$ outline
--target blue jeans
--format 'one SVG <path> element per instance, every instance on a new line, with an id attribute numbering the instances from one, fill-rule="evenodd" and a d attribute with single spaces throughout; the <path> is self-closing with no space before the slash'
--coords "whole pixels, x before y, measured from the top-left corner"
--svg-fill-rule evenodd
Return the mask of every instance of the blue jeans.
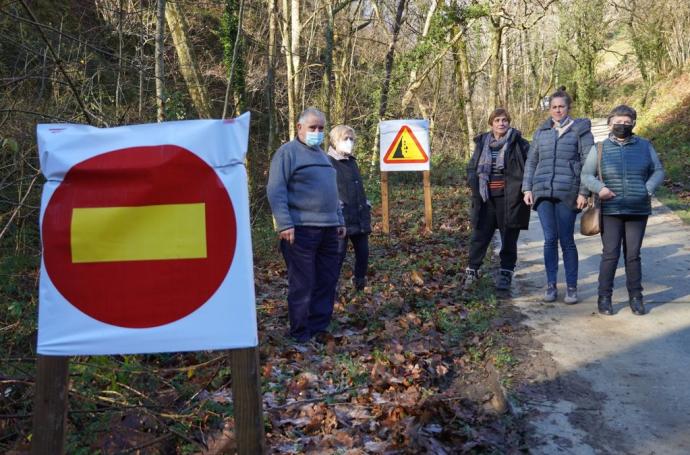
<path id="1" fill-rule="evenodd" d="M 576 287 L 578 276 L 578 254 L 574 239 L 574 228 L 577 212 L 561 201 L 555 200 L 541 200 L 537 206 L 537 210 L 544 235 L 544 260 L 548 283 L 557 283 L 558 263 L 558 243 L 561 247 L 567 287 Z"/>
<path id="2" fill-rule="evenodd" d="M 281 250 L 287 266 L 288 276 L 288 308 L 291 337 L 298 341 L 306 341 L 319 332 L 326 330 L 330 322 L 334 305 L 337 281 L 340 273 L 341 257 L 336 227 L 324 227 L 296 226 L 294 242 L 291 246 L 287 241 L 281 240 Z"/>

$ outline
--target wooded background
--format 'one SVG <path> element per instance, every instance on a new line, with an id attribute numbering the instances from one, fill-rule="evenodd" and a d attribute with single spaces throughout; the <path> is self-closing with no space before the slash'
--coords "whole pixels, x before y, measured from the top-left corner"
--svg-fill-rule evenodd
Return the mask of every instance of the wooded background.
<path id="1" fill-rule="evenodd" d="M 529 136 L 543 118 L 542 99 L 562 84 L 575 98 L 575 115 L 600 116 L 621 99 L 643 109 L 655 97 L 655 84 L 687 70 L 690 57 L 690 2 L 667 0 L 215 0 L 192 1 L 98 0 L 93 1 L 1 0 L 0 5 L 0 304 L 0 340 L 4 359 L 24 359 L 34 354 L 37 272 L 40 256 L 38 217 L 41 182 L 36 151 L 35 124 L 55 122 L 86 123 L 101 127 L 170 120 L 229 117 L 250 110 L 252 117 L 247 163 L 250 176 L 253 221 L 268 219 L 264 192 L 270 155 L 283 142 L 294 136 L 296 115 L 306 106 L 316 106 L 326 113 L 328 128 L 341 123 L 352 125 L 358 134 L 356 153 L 375 201 L 378 178 L 377 124 L 384 118 L 428 118 L 431 125 L 432 168 L 461 173 L 474 136 L 487 129 L 486 118 L 493 107 L 504 106 L 513 114 L 513 124 Z M 28 401 L 28 393 L 11 390 L 0 410 L 12 415 Z M 687 156 L 677 166 L 678 175 L 687 175 Z M 0 381 L 22 369 L 2 372 Z"/>
<path id="2" fill-rule="evenodd" d="M 685 65 L 690 57 L 690 36 L 683 31 L 690 21 L 690 5 L 666 0 L 510 0 L 454 1 L 374 0 L 160 1 L 107 0 L 59 2 L 18 0 L 2 2 L 0 9 L 1 133 L 3 151 L 0 172 L 0 238 L 13 237 L 16 248 L 37 248 L 36 239 L 22 239 L 25 223 L 35 224 L 36 200 L 28 190 L 37 172 L 34 125 L 39 122 L 72 122 L 108 126 L 156 121 L 231 116 L 249 109 L 253 115 L 249 159 L 254 196 L 261 196 L 269 154 L 281 143 L 294 135 L 294 118 L 305 107 L 314 105 L 325 111 L 329 126 L 344 123 L 354 126 L 360 137 L 356 148 L 361 162 L 376 163 L 376 126 L 382 118 L 421 117 L 431 120 L 434 161 L 467 157 L 472 136 L 485 129 L 486 115 L 496 106 L 505 106 L 514 116 L 514 125 L 529 134 L 541 117 L 540 100 L 561 84 L 574 95 L 578 114 L 594 116 L 594 100 L 606 98 L 608 88 L 599 84 L 597 68 L 606 55 L 635 63 L 624 68 L 639 74 L 645 83 Z M 622 49 L 606 49 L 616 35 L 622 37 Z M 620 64 L 611 68 L 620 73 Z"/>

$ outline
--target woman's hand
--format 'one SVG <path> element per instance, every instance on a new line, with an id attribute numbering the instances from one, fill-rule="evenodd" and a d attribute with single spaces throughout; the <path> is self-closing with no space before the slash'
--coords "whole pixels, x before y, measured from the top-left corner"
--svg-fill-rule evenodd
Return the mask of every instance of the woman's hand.
<path id="1" fill-rule="evenodd" d="M 587 198 L 584 196 L 580 194 L 579 194 L 576 201 L 576 205 L 577 209 L 582 209 L 586 207 L 587 205 Z"/>
<path id="2" fill-rule="evenodd" d="M 599 192 L 599 198 L 602 200 L 607 200 L 611 199 L 617 195 L 612 191 L 606 187 L 603 187 Z"/>
<path id="3" fill-rule="evenodd" d="M 531 206 L 533 205 L 533 196 L 531 191 L 525 191 L 524 194 L 523 200 L 526 205 Z"/>

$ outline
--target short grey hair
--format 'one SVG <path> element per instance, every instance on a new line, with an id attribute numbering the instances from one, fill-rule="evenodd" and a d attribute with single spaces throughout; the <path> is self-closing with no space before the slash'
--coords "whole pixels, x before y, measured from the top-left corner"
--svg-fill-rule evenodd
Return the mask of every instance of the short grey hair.
<path id="1" fill-rule="evenodd" d="M 305 121 L 308 116 L 314 116 L 320 119 L 325 122 L 325 114 L 317 108 L 313 107 L 308 107 L 303 110 L 300 114 L 298 118 L 297 123 L 301 124 Z"/>
<path id="2" fill-rule="evenodd" d="M 608 115 L 607 120 L 607 124 L 610 124 L 612 118 L 616 116 L 626 116 L 630 118 L 635 125 L 637 117 L 637 111 L 631 107 L 627 105 L 622 104 L 617 106 L 612 109 Z"/>

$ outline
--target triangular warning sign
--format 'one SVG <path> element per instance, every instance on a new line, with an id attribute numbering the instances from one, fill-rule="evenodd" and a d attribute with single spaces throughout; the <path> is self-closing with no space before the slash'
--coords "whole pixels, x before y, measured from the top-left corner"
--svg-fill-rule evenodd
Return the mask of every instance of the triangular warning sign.
<path id="1" fill-rule="evenodd" d="M 411 130 L 407 125 L 403 125 L 392 142 L 384 156 L 383 161 L 388 164 L 415 163 L 426 163 L 429 159 L 423 148 Z"/>

